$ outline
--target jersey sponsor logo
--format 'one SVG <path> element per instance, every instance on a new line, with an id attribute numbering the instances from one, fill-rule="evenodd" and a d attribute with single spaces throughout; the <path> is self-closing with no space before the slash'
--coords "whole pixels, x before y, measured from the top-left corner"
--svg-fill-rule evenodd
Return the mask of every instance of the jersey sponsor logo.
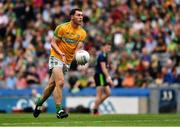
<path id="1" fill-rule="evenodd" d="M 79 40 L 80 36 L 80 35 L 78 34 L 76 35 Z"/>
<path id="2" fill-rule="evenodd" d="M 78 41 L 71 39 L 63 37 L 62 36 L 62 41 L 70 44 L 74 44 L 78 42 Z"/>

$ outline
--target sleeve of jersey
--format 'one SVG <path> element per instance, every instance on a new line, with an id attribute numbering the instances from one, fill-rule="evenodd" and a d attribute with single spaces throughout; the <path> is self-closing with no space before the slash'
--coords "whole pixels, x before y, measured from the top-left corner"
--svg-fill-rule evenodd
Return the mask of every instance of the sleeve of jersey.
<path id="1" fill-rule="evenodd" d="M 105 59 L 103 55 L 100 55 L 99 58 L 100 63 L 101 62 L 105 62 Z"/>
<path id="2" fill-rule="evenodd" d="M 86 39 L 86 37 L 87 35 L 85 31 L 82 35 L 81 40 L 81 41 L 85 41 Z"/>
<path id="3" fill-rule="evenodd" d="M 55 30 L 54 33 L 54 37 L 60 39 L 61 39 L 61 38 L 63 34 L 63 29 L 61 25 L 58 25 Z"/>

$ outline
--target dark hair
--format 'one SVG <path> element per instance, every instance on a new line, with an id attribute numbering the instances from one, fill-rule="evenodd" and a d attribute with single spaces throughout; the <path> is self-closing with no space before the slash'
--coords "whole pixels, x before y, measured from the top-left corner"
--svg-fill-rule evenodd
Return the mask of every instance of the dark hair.
<path id="1" fill-rule="evenodd" d="M 111 45 L 113 44 L 109 41 L 104 41 L 106 42 L 102 42 L 102 44 L 103 46 L 107 45 Z"/>
<path id="2" fill-rule="evenodd" d="M 82 9 L 78 8 L 74 8 L 76 9 L 72 9 L 70 12 L 70 16 L 74 15 L 76 11 L 81 11 L 82 13 Z"/>

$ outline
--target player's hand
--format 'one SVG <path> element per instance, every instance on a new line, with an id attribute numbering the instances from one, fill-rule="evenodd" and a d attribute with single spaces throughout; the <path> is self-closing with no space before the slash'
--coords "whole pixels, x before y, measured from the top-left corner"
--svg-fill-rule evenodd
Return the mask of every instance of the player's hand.
<path id="1" fill-rule="evenodd" d="M 106 83 L 107 82 L 111 85 L 113 86 L 114 84 L 111 77 L 109 75 L 106 79 Z"/>
<path id="2" fill-rule="evenodd" d="M 62 61 L 66 63 L 66 58 L 64 53 L 60 53 L 61 57 L 62 57 Z"/>
<path id="3" fill-rule="evenodd" d="M 76 63 L 80 65 L 84 65 L 88 62 L 84 61 L 81 61 L 83 62 L 78 62 Z"/>

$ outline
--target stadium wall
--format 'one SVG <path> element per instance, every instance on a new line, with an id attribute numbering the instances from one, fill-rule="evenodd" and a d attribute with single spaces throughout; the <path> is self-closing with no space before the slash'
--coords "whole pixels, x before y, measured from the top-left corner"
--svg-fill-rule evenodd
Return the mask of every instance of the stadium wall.
<path id="1" fill-rule="evenodd" d="M 145 88 L 146 89 L 138 88 L 133 88 L 129 89 L 121 88 L 116 88 L 112 89 L 112 93 L 110 97 L 102 104 L 100 108 L 100 112 L 104 114 L 137 114 L 156 113 L 171 112 L 175 112 L 179 113 L 180 109 L 179 107 L 180 103 L 177 98 L 178 98 L 180 94 L 179 90 L 179 86 L 175 86 L 171 85 L 173 86 L 169 86 L 161 88 L 157 87 Z M 12 112 L 27 108 L 28 107 L 33 107 L 34 103 L 31 94 L 32 96 L 32 89 L 27 89 L 23 90 L 0 90 L 0 111 L 7 112 Z M 94 88 L 86 88 L 84 89 L 83 89 L 79 92 L 75 94 L 72 94 L 69 89 L 64 89 L 63 94 L 63 105 L 69 109 L 81 107 L 91 109 L 94 103 L 96 91 Z M 46 106 L 47 104 L 47 112 L 51 113 L 55 112 L 55 108 L 53 99 L 51 96 L 47 101 Z M 38 87 L 37 91 L 42 94 L 43 89 Z"/>

